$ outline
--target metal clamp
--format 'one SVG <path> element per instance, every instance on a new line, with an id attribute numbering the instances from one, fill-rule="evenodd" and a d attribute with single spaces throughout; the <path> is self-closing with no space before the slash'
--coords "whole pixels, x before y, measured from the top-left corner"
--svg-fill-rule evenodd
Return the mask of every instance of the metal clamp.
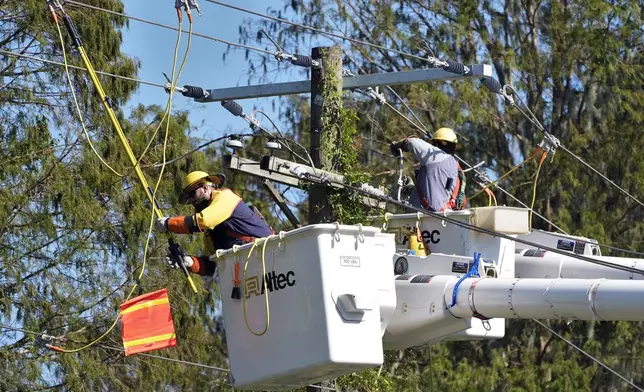
<path id="1" fill-rule="evenodd" d="M 50 11 L 54 12 L 57 11 L 62 11 L 64 12 L 63 8 L 59 0 L 46 0 L 47 4 L 50 8 Z"/>
<path id="2" fill-rule="evenodd" d="M 175 8 L 179 9 L 179 8 L 183 7 L 187 14 L 190 15 L 192 11 L 191 11 L 193 8 L 197 10 L 199 16 L 203 15 L 198 4 L 196 0 L 175 0 Z"/>
<path id="3" fill-rule="evenodd" d="M 468 301 L 470 309 L 472 313 L 473 317 L 477 318 L 486 323 L 490 318 L 486 317 L 478 312 L 475 305 L 474 300 L 475 288 L 478 283 L 483 279 L 488 277 L 482 277 L 473 282 L 470 286 L 468 294 Z M 488 327 L 485 329 L 489 331 Z M 488 325 L 489 328 L 489 322 Z"/>
<path id="4" fill-rule="evenodd" d="M 601 278 L 594 281 L 588 293 L 588 298 L 590 310 L 591 310 L 596 321 L 597 320 L 603 320 L 598 314 L 596 309 L 595 306 L 595 299 L 597 291 L 599 287 L 606 279 L 605 278 Z"/>
<path id="5" fill-rule="evenodd" d="M 365 89 L 365 93 L 376 101 L 381 105 L 387 103 L 384 93 L 379 93 L 379 89 L 377 86 L 375 89 L 371 87 L 369 87 Z"/>
<path id="6" fill-rule="evenodd" d="M 554 157 L 556 150 L 561 144 L 558 138 L 549 133 L 544 131 L 544 137 L 538 145 L 542 150 L 549 154 L 552 153 L 551 162 Z"/>

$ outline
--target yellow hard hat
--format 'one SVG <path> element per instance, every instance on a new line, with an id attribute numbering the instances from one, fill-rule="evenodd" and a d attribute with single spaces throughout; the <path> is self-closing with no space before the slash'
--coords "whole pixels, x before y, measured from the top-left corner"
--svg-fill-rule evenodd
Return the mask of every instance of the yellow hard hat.
<path id="1" fill-rule="evenodd" d="M 434 134 L 431 140 L 438 140 L 452 143 L 456 144 L 458 143 L 458 139 L 454 131 L 450 128 L 442 127 L 444 128 L 439 128 Z"/>
<path id="2" fill-rule="evenodd" d="M 224 185 L 226 178 L 224 174 L 209 175 L 208 173 L 201 171 L 193 171 L 188 174 L 184 179 L 183 186 L 183 190 L 179 197 L 179 202 L 186 205 L 188 198 L 188 194 L 195 188 L 205 182 L 209 182 L 220 187 Z"/>

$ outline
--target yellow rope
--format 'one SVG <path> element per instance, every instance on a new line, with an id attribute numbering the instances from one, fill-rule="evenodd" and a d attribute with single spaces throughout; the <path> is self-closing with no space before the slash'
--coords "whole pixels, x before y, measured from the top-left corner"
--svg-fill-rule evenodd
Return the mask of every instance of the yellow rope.
<path id="1" fill-rule="evenodd" d="M 165 156 L 169 126 L 167 126 L 166 131 L 163 150 L 163 162 L 161 171 L 155 188 L 151 197 L 152 201 L 151 203 L 152 207 L 151 221 L 147 235 L 141 271 L 138 276 L 137 280 L 129 292 L 124 302 L 129 300 L 138 286 L 138 284 L 144 273 L 146 265 L 147 253 L 151 236 L 155 215 L 158 211 L 153 201 L 165 167 Z M 114 329 L 120 318 L 120 313 L 105 332 L 97 338 L 83 346 L 75 349 L 64 349 L 57 346 L 56 351 L 67 353 L 74 353 L 88 348 L 97 343 L 105 337 Z M 166 113 L 170 112 L 175 83 L 174 75 L 177 61 L 181 35 L 181 19 L 179 23 L 178 33 L 173 62 L 172 79 L 171 83 L 172 87 L 166 109 Z M 101 96 L 106 96 L 90 62 L 86 61 L 90 76 Z M 79 116 L 87 137 L 91 145 L 82 117 L 79 106 L 74 93 L 68 68 L 66 67 L 66 73 Z M 182 64 L 176 78 L 177 83 L 185 64 L 190 47 L 192 32 L 192 22 L 190 28 L 188 46 L 185 53 Z M 64 42 L 58 21 L 57 16 L 53 14 L 59 34 L 66 65 L 67 62 L 64 47 Z M 92 148 L 102 162 L 116 174 L 122 176 L 105 163 L 92 146 Z M 127 143 L 123 143 L 126 150 L 133 156 L 132 152 Z M 81 46 L 80 51 L 85 60 L 89 60 Z M 113 112 L 108 111 L 109 117 L 114 117 Z M 118 124 L 118 119 L 111 119 Z"/>
<path id="2" fill-rule="evenodd" d="M 251 327 L 248 321 L 247 314 L 245 284 L 244 285 L 244 291 L 242 295 L 242 301 L 244 320 L 249 331 L 257 336 L 261 336 L 265 334 L 269 328 L 270 320 L 269 291 L 267 287 L 266 278 L 265 251 L 269 238 L 276 237 L 276 235 L 272 235 L 263 239 L 264 242 L 262 250 L 261 263 L 262 261 L 262 278 L 265 297 L 266 320 L 264 330 L 261 332 L 255 332 Z M 261 239 L 256 239 L 249 251 L 244 268 L 242 283 L 246 281 L 246 273 L 249 260 L 255 247 Z"/>
<path id="3" fill-rule="evenodd" d="M 57 21 L 55 24 L 57 28 L 60 42 L 62 50 L 65 68 L 66 77 L 68 82 L 75 106 L 82 128 L 87 140 L 90 147 L 99 160 L 104 165 L 117 176 L 123 177 L 123 174 L 119 173 L 106 162 L 101 156 L 95 148 L 92 142 L 88 131 L 87 130 L 74 89 L 69 71 L 68 60 L 66 53 L 64 42 L 61 29 Z"/>

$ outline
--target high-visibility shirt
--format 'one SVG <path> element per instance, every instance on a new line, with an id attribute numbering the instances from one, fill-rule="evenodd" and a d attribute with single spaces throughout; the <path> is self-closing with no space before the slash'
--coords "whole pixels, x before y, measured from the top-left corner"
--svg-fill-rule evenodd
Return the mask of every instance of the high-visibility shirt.
<path id="1" fill-rule="evenodd" d="M 204 245 L 208 256 L 213 255 L 219 249 L 228 249 L 235 245 L 251 242 L 256 238 L 266 237 L 274 233 L 267 223 L 248 206 L 239 196 L 229 189 L 224 188 L 212 191 L 211 201 L 207 207 L 193 215 L 173 217 L 168 220 L 168 229 L 173 232 L 186 234 L 200 232 L 204 233 Z M 201 271 L 208 275 L 214 273 L 214 263 L 208 263 L 208 271 Z"/>

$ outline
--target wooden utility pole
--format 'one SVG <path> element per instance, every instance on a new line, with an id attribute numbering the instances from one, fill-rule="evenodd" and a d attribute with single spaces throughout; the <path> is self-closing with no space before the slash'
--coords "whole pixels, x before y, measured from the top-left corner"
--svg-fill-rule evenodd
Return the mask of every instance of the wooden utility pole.
<path id="1" fill-rule="evenodd" d="M 341 130 L 342 86 L 342 73 L 341 50 L 339 46 L 331 47 L 317 47 L 312 49 L 311 57 L 319 62 L 322 66 L 312 68 L 311 79 L 311 112 L 310 151 L 311 157 L 316 168 L 330 171 L 337 156 L 337 143 Z M 313 184 L 309 193 L 309 224 L 331 221 L 332 212 L 328 202 L 327 187 Z"/>
<path id="2" fill-rule="evenodd" d="M 334 150 L 337 146 L 341 123 L 340 112 L 342 105 L 342 67 L 340 46 L 332 47 L 317 47 L 312 49 L 311 57 L 320 62 L 321 66 L 312 68 L 311 79 L 311 106 L 310 153 L 315 167 L 325 170 L 331 170 L 337 154 Z M 331 221 L 332 214 L 327 195 L 328 188 L 322 185 L 312 184 L 309 194 L 309 224 Z M 319 384 L 306 387 L 306 392 L 320 392 Z"/>

